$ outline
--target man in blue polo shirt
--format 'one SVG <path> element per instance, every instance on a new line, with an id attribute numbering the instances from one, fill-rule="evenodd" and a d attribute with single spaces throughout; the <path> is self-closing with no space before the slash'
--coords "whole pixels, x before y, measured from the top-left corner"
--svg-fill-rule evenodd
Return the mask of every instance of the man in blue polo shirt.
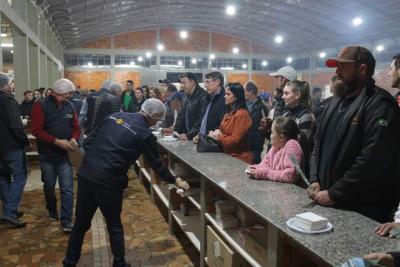
<path id="1" fill-rule="evenodd" d="M 131 266 L 125 261 L 124 234 L 120 216 L 122 207 L 123 190 L 127 187 L 128 179 L 126 174 L 129 168 L 137 159 L 143 153 L 151 168 L 158 174 L 160 178 L 169 183 L 174 184 L 179 188 L 186 190 L 190 189 L 189 185 L 179 178 L 175 178 L 164 165 L 158 151 L 156 138 L 151 132 L 149 128 L 165 117 L 165 106 L 160 100 L 152 98 L 145 101 L 140 112 L 136 113 L 115 113 L 107 118 L 94 130 L 85 143 L 86 153 L 78 173 L 78 190 L 76 208 L 76 221 L 71 233 L 65 258 L 63 262 L 64 266 L 75 266 L 80 258 L 82 243 L 86 232 L 90 227 L 92 218 L 98 207 L 104 216 L 106 221 L 111 248 L 114 258 L 113 266 Z"/>

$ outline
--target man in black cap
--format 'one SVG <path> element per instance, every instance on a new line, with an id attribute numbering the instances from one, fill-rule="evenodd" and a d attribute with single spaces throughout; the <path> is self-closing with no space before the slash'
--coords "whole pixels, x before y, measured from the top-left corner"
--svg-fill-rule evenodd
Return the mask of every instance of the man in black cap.
<path id="1" fill-rule="evenodd" d="M 342 83 L 341 90 L 335 90 L 335 95 L 326 107 L 321 116 L 321 122 L 316 134 L 315 145 L 311 160 L 311 180 L 312 184 L 308 190 L 309 197 L 319 204 L 327 206 L 333 206 L 349 209 L 381 222 L 385 222 L 389 220 L 399 201 L 398 195 L 400 191 L 398 175 L 400 144 L 400 111 L 391 95 L 386 91 L 376 86 L 372 77 L 375 69 L 375 59 L 368 49 L 358 46 L 349 46 L 342 49 L 337 58 L 328 59 L 325 64 L 329 67 L 336 67 L 337 83 Z"/>
<path id="2" fill-rule="evenodd" d="M 166 92 L 167 89 L 169 84 L 171 84 L 171 81 L 167 79 L 160 79 L 159 81 L 160 85 L 160 88 L 162 92 Z"/>

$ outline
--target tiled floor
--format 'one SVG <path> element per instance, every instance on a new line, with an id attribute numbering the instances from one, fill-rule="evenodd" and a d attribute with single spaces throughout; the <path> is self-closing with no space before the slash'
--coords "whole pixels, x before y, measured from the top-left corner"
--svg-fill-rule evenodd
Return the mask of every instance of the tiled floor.
<path id="1" fill-rule="evenodd" d="M 65 252 L 68 236 L 62 233 L 58 222 L 48 221 L 41 187 L 40 172 L 36 167 L 30 172 L 29 179 L 23 197 L 21 210 L 25 212 L 23 219 L 29 223 L 25 229 L 9 229 L 0 224 L 0 266 L 27 266 L 31 267 L 40 266 L 60 266 Z M 131 175 L 129 186 L 124 195 L 122 218 L 125 234 L 126 259 L 135 266 L 145 267 L 150 266 L 193 266 L 192 262 L 183 249 L 181 244 L 174 236 L 169 235 L 168 226 L 157 207 L 152 204 L 148 194 L 135 175 Z M 82 251 L 82 257 L 78 266 L 111 266 L 112 256 L 109 247 L 108 236 L 102 215 L 98 210 L 92 222 L 92 228 L 86 235 Z M 186 247 L 184 239 L 182 243 Z"/>

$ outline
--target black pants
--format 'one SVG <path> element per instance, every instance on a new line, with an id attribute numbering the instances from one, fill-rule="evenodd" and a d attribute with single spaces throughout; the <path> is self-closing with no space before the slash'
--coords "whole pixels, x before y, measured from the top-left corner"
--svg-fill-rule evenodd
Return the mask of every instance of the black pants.
<path id="1" fill-rule="evenodd" d="M 93 216 L 97 209 L 99 207 L 105 219 L 107 226 L 111 248 L 114 258 L 114 266 L 118 266 L 115 262 L 116 259 L 123 259 L 125 254 L 124 239 L 124 234 L 120 216 L 122 207 L 123 187 L 113 188 L 109 189 L 101 188 L 94 184 L 78 177 L 78 190 L 77 195 L 76 210 L 75 214 L 76 220 L 69 239 L 67 251 L 65 258 L 63 262 L 66 265 L 73 265 L 78 262 L 81 254 L 81 249 L 85 233 L 89 230 Z M 125 266 L 124 260 L 121 266 Z"/>

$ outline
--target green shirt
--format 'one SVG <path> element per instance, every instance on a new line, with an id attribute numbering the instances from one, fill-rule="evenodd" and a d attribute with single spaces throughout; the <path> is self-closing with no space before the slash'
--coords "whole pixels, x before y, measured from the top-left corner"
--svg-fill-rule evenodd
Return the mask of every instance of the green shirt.
<path id="1" fill-rule="evenodd" d="M 130 104 L 132 100 L 132 98 L 130 94 L 128 93 L 126 93 L 124 97 L 124 106 L 126 111 L 128 111 Z"/>

